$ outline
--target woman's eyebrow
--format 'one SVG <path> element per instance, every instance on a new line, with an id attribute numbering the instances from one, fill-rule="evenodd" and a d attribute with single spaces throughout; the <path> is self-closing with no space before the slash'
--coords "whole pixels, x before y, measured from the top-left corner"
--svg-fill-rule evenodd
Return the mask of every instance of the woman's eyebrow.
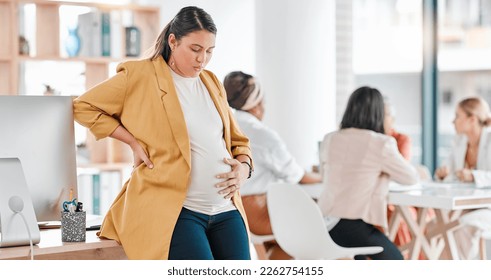
<path id="1" fill-rule="evenodd" d="M 192 46 L 201 47 L 199 48 L 204 48 L 204 47 L 200 45 L 195 43 L 196 44 L 192 44 Z M 212 46 L 208 49 L 212 48 L 215 48 L 215 46 Z"/>

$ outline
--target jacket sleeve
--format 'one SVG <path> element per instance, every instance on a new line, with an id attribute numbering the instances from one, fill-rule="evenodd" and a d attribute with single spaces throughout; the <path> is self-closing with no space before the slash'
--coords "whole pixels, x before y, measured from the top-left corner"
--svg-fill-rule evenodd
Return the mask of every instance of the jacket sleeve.
<path id="1" fill-rule="evenodd" d="M 407 160 L 405 160 L 398 150 L 396 142 L 394 138 L 389 138 L 385 143 L 382 151 L 383 161 L 383 172 L 387 173 L 393 181 L 405 185 L 412 185 L 418 183 L 419 177 L 417 171 Z"/>
<path id="2" fill-rule="evenodd" d="M 218 86 L 221 92 L 220 96 L 224 99 L 223 103 L 226 108 L 230 124 L 231 146 L 231 151 L 234 158 L 239 155 L 245 155 L 249 157 L 251 161 L 251 167 L 253 167 L 253 162 L 249 139 L 247 137 L 241 130 L 229 105 L 227 99 L 226 91 L 221 82 L 217 79 L 215 75 L 212 76 Z"/>
<path id="3" fill-rule="evenodd" d="M 231 144 L 232 154 L 234 157 L 238 155 L 246 155 L 250 158 L 252 163 L 252 156 L 249 143 L 249 139 L 243 133 L 240 129 L 229 107 L 228 110 L 228 115 L 230 119 L 230 126 Z"/>
<path id="4" fill-rule="evenodd" d="M 491 171 L 479 170 L 472 170 L 472 172 L 474 179 L 476 187 L 487 187 L 491 186 Z"/>
<path id="5" fill-rule="evenodd" d="M 93 133 L 97 140 L 109 136 L 120 124 L 120 118 L 123 108 L 126 93 L 127 73 L 128 71 L 124 63 L 117 66 L 117 74 L 92 88 L 82 95 L 74 100 L 74 117 L 77 122 L 86 127 Z"/>
<path id="6" fill-rule="evenodd" d="M 478 165 L 479 169 L 475 170 L 471 170 L 473 175 L 476 187 L 487 187 L 491 186 L 491 149 L 490 151 L 491 145 L 491 132 L 487 129 L 482 132 L 483 134 L 480 141 L 484 142 L 479 152 L 479 157 L 482 157 L 482 159 L 478 159 Z"/>

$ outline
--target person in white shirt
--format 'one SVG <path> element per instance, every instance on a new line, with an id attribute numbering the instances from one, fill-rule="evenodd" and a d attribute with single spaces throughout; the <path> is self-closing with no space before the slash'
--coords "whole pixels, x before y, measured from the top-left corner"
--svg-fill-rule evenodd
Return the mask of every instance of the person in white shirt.
<path id="1" fill-rule="evenodd" d="M 457 134 L 454 140 L 450 155 L 442 165 L 435 172 L 435 179 L 447 182 L 454 182 L 473 183 L 478 187 L 486 187 L 491 186 L 491 130 L 489 127 L 491 124 L 491 113 L 488 103 L 483 99 L 479 97 L 469 97 L 460 101 L 457 106 L 453 122 Z M 455 233 L 455 236 L 459 250 L 459 254 L 466 259 L 476 259 L 478 255 L 479 237 L 478 232 L 475 228 L 469 227 L 464 227 Z M 487 219 L 481 217 L 476 216 L 476 218 L 484 221 Z"/>
<path id="2" fill-rule="evenodd" d="M 379 228 L 387 229 L 387 200 L 389 179 L 404 185 L 411 185 L 418 182 L 418 174 L 416 170 L 399 152 L 394 138 L 384 134 L 384 99 L 378 90 L 370 87 L 361 87 L 351 94 L 338 131 L 333 132 L 326 135 L 321 145 L 321 167 L 324 179 L 324 188 L 318 201 L 318 205 L 327 221 L 327 226 L 332 239 L 339 245 L 347 247 L 382 246 L 384 250 L 380 253 L 368 256 L 356 256 L 355 259 L 404 259 L 397 247 Z"/>
<path id="3" fill-rule="evenodd" d="M 306 172 L 297 162 L 288 150 L 286 145 L 277 132 L 265 125 L 262 121 L 264 113 L 264 93 L 256 79 L 251 75 L 239 71 L 235 71 L 228 74 L 223 81 L 230 107 L 236 109 L 234 114 L 241 130 L 249 139 L 254 161 L 254 174 L 241 188 L 242 199 L 251 232 L 258 235 L 267 235 L 272 233 L 266 202 L 266 194 L 269 184 L 279 181 L 305 184 L 322 182 L 319 173 Z M 287 259 L 291 258 L 274 242 L 265 244 L 269 259 Z"/>
<path id="4" fill-rule="evenodd" d="M 489 107 L 486 101 L 479 97 L 471 97 L 461 100 L 456 109 L 455 118 L 453 122 L 457 134 L 454 140 L 453 146 L 450 155 L 444 164 L 435 171 L 435 177 L 440 180 L 449 181 L 474 182 L 478 187 L 485 186 L 491 186 L 491 129 L 488 128 L 491 123 L 491 115 Z"/>

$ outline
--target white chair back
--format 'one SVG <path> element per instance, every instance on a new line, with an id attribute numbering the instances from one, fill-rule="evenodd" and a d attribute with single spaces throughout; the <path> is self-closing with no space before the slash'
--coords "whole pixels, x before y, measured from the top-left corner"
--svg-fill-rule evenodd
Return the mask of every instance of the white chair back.
<path id="1" fill-rule="evenodd" d="M 274 237 L 282 249 L 287 253 L 296 259 L 331 259 L 352 258 L 356 255 L 367 255 L 379 253 L 384 249 L 381 247 L 363 247 L 347 248 L 337 245 L 331 238 L 328 232 L 320 209 L 315 202 L 298 184 L 277 183 L 270 186 L 267 195 L 268 210 Z"/>

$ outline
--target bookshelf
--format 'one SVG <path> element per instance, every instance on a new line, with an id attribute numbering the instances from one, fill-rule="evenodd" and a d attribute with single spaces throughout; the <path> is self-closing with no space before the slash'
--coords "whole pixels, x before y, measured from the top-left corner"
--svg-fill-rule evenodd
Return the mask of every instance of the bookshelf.
<path id="1" fill-rule="evenodd" d="M 42 94 L 42 91 L 35 93 L 27 85 L 51 84 L 44 79 L 59 81 L 67 78 L 59 78 L 59 73 L 51 73 L 48 69 L 41 66 L 30 68 L 35 63 L 57 62 L 62 72 L 73 66 L 80 67 L 84 77 L 77 83 L 81 88 L 74 91 L 66 92 L 62 94 L 77 95 L 108 78 L 110 74 L 109 69 L 119 62 L 136 57 L 125 57 L 125 27 L 135 26 L 140 30 L 140 46 L 141 54 L 152 45 L 160 30 L 160 7 L 129 4 L 120 5 L 78 1 L 38 0 L 0 0 L 0 38 L 4 38 L 6 43 L 0 44 L 0 95 L 21 95 Z M 64 50 L 62 37 L 67 28 L 66 14 L 68 10 L 79 10 L 81 14 L 99 12 L 109 14 L 111 19 L 118 18 L 115 26 L 111 20 L 111 39 L 110 48 L 120 50 L 115 54 L 104 57 L 101 53 L 97 55 L 83 56 L 81 50 L 78 55 L 70 56 Z M 102 163 L 127 162 L 132 160 L 128 155 L 129 151 L 119 143 L 111 140 L 89 144 L 94 152 L 99 154 L 91 156 L 95 163 Z M 29 46 L 29 53 L 20 54 L 21 45 L 19 41 L 21 36 L 27 37 Z M 33 37 L 26 36 L 29 30 L 34 33 Z M 34 81 L 32 73 L 39 77 L 39 81 Z M 74 15 L 75 23 L 78 16 Z M 31 11 L 28 15 L 27 9 Z"/>
<path id="2" fill-rule="evenodd" d="M 140 31 L 141 36 L 140 40 L 142 53 L 152 45 L 160 30 L 160 7 L 134 5 L 136 4 L 117 5 L 87 2 L 47 0 L 0 0 L 0 38 L 7 38 L 7 44 L 0 44 L 0 95 L 19 95 L 30 94 L 22 91 L 22 64 L 33 61 L 49 61 L 75 63 L 83 63 L 85 67 L 85 90 L 104 80 L 109 76 L 108 71 L 110 63 L 115 63 L 128 59 L 124 55 L 125 31 L 124 32 L 125 23 L 121 24 L 120 30 L 110 30 L 120 38 L 118 48 L 122 48 L 122 55 L 117 57 L 107 57 L 100 55 L 67 57 L 62 55 L 63 51 L 60 46 L 60 36 L 62 28 L 60 20 L 60 7 L 78 7 L 95 11 L 124 15 L 131 17 L 132 25 L 137 27 Z M 23 33 L 24 23 L 21 18 L 22 12 L 25 5 L 35 5 L 35 42 L 29 42 L 32 47 L 29 55 L 19 54 L 19 38 Z"/>
<path id="3" fill-rule="evenodd" d="M 0 38 L 4 39 L 0 47 L 0 95 L 23 95 L 42 94 L 42 92 L 34 93 L 25 85 L 34 83 L 27 75 L 32 64 L 54 62 L 65 71 L 74 65 L 81 69 L 79 73 L 83 72 L 84 80 L 78 84 L 81 88 L 75 92 L 63 92 L 64 95 L 77 95 L 115 74 L 108 72 L 116 63 L 137 57 L 125 55 L 125 27 L 136 27 L 140 32 L 140 55 L 144 55 L 145 51 L 152 46 L 160 31 L 160 7 L 131 4 L 107 4 L 92 2 L 77 1 L 39 0 L 0 0 Z M 133 160 L 131 151 L 125 144 L 113 139 L 105 139 L 96 142 L 91 134 L 87 133 L 86 145 L 89 151 L 87 162 L 78 162 L 78 171 L 79 189 L 85 197 L 88 206 L 98 201 L 90 198 L 97 187 L 92 181 L 100 179 L 99 210 L 95 207 L 95 212 L 105 212 L 124 182 L 131 173 Z M 75 55 L 69 55 L 64 47 L 63 32 L 67 30 L 66 11 L 80 11 L 78 15 L 94 12 L 107 14 L 118 19 L 116 26 L 111 20 L 110 27 L 111 41 L 110 46 L 112 54 L 108 55 L 96 54 L 84 55 L 81 50 Z M 43 80 L 47 76 L 53 80 L 64 79 L 42 67 L 37 71 L 42 71 Z M 29 44 L 29 53 L 21 53 L 20 36 L 24 36 Z M 28 33 L 29 29 L 34 35 L 29 38 Z"/>
<path id="4" fill-rule="evenodd" d="M 130 178 L 133 169 L 131 164 L 121 163 L 103 163 L 101 164 L 80 164 L 77 168 L 78 199 L 84 203 L 84 208 L 87 212 L 87 214 L 100 215 L 105 215 L 109 209 L 111 204 L 119 193 L 124 182 Z"/>

